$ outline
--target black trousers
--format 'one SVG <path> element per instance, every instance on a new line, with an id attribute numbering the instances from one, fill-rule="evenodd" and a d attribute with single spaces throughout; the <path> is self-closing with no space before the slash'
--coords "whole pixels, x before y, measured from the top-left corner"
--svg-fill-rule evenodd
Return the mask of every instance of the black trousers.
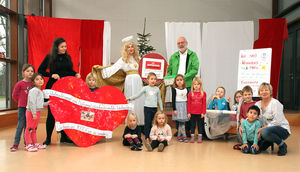
<path id="1" fill-rule="evenodd" d="M 50 141 L 51 143 L 51 138 L 55 124 L 55 118 L 54 118 L 49 106 L 48 107 L 48 113 L 46 123 L 46 132 L 47 134 L 46 141 Z M 63 140 L 65 140 L 69 139 L 65 132 L 63 131 L 61 131 L 61 139 Z"/>
<path id="2" fill-rule="evenodd" d="M 161 143 L 165 144 L 164 145 L 165 148 L 168 144 L 168 142 L 166 141 L 161 142 L 157 140 L 152 140 L 151 145 L 152 149 L 156 148 L 156 146 L 157 148 L 159 144 Z"/>
<path id="3" fill-rule="evenodd" d="M 198 134 L 204 134 L 204 118 L 201 118 L 201 115 L 195 114 L 191 114 L 191 134 L 195 134 L 196 124 L 198 125 Z"/>
<path id="4" fill-rule="evenodd" d="M 156 111 L 157 113 L 157 108 L 148 107 L 144 107 L 144 132 L 146 140 L 148 138 L 149 138 L 150 133 L 152 125 L 153 119 L 155 115 Z"/>

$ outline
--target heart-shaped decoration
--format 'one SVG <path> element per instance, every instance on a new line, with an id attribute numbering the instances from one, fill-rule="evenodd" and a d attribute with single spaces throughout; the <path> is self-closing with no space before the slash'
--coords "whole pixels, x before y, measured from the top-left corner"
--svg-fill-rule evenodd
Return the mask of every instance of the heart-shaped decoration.
<path id="1" fill-rule="evenodd" d="M 93 92 L 91 92 L 86 83 L 82 79 L 78 79 L 74 77 L 64 77 L 56 82 L 53 86 L 51 90 L 45 90 L 45 93 L 50 95 L 50 105 L 51 111 L 56 121 L 56 127 L 58 131 L 63 129 L 72 141 L 79 146 L 86 147 L 93 145 L 103 137 L 111 137 L 112 131 L 122 123 L 123 123 L 127 115 L 129 107 L 130 107 L 125 100 L 126 99 L 123 93 L 117 88 L 110 86 L 105 86 L 100 88 Z"/>

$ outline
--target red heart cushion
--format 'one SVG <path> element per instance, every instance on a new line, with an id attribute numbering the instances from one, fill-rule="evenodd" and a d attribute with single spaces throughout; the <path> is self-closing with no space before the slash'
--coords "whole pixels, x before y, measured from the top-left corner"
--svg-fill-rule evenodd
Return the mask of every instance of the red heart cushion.
<path id="1" fill-rule="evenodd" d="M 91 132 L 87 132 L 87 130 L 108 131 L 112 131 L 122 123 L 123 123 L 127 115 L 128 110 L 105 110 L 93 107 L 93 104 L 103 104 L 114 105 L 114 107 L 121 105 L 126 106 L 127 102 L 125 101 L 125 97 L 121 91 L 115 87 L 109 86 L 105 86 L 100 88 L 93 92 L 91 92 L 86 83 L 82 79 L 78 79 L 74 77 L 64 77 L 56 82 L 51 89 L 57 92 L 64 93 L 64 95 L 69 95 L 73 96 L 73 103 L 69 99 L 58 96 L 50 95 L 50 105 L 51 111 L 56 121 L 62 124 L 70 124 L 78 126 L 76 129 L 63 129 L 66 133 L 75 144 L 82 147 L 86 147 L 90 146 L 94 144 L 103 137 L 98 135 Z M 79 103 L 75 103 L 80 99 Z M 82 102 L 85 102 L 83 106 Z"/>

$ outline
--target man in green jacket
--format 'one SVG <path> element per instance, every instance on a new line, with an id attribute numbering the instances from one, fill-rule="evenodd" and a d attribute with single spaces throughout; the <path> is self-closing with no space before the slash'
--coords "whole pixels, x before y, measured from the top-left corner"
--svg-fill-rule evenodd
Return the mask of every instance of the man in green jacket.
<path id="1" fill-rule="evenodd" d="M 166 76 L 170 76 L 180 74 L 184 75 L 189 92 L 191 87 L 193 78 L 197 75 L 199 68 L 199 61 L 196 53 L 192 51 L 187 48 L 188 43 L 185 37 L 179 37 L 177 41 L 177 44 L 179 51 L 176 52 L 170 57 L 168 71 Z"/>
<path id="2" fill-rule="evenodd" d="M 196 53 L 192 51 L 187 48 L 188 43 L 185 37 L 179 37 L 177 41 L 177 44 L 179 51 L 176 52 L 170 57 L 168 70 L 167 75 L 167 76 L 178 75 L 176 74 L 181 74 L 185 77 L 186 85 L 189 92 L 190 90 L 192 85 L 192 81 L 195 76 L 197 75 L 199 68 L 199 61 Z M 189 120 L 185 125 L 186 133 L 189 138 L 190 135 L 190 129 L 191 125 Z M 176 120 L 176 127 L 178 130 L 178 123 Z M 177 136 L 177 131 L 173 136 Z"/>

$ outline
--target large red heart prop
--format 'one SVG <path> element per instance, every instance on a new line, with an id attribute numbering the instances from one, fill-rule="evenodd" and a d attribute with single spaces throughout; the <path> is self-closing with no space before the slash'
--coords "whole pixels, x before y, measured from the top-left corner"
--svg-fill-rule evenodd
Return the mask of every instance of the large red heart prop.
<path id="1" fill-rule="evenodd" d="M 122 123 L 123 123 L 127 115 L 128 110 L 102 110 L 83 106 L 59 97 L 50 95 L 50 105 L 51 111 L 56 121 L 62 124 L 67 123 L 71 123 L 75 125 L 85 126 L 88 128 L 96 129 L 98 131 L 112 131 Z M 93 92 L 91 92 L 86 83 L 82 79 L 78 79 L 74 77 L 64 77 L 56 82 L 51 89 L 63 93 L 68 94 L 80 100 L 89 101 L 88 105 L 89 104 L 97 103 L 113 105 L 122 105 L 127 104 L 126 99 L 122 92 L 118 89 L 114 87 L 110 86 L 104 86 Z M 91 134 L 77 130 L 73 129 L 64 129 L 66 133 L 75 144 L 82 147 L 86 147 L 90 146 L 94 144 L 104 136 L 100 136 Z M 93 118 L 89 117 L 93 116 Z"/>

